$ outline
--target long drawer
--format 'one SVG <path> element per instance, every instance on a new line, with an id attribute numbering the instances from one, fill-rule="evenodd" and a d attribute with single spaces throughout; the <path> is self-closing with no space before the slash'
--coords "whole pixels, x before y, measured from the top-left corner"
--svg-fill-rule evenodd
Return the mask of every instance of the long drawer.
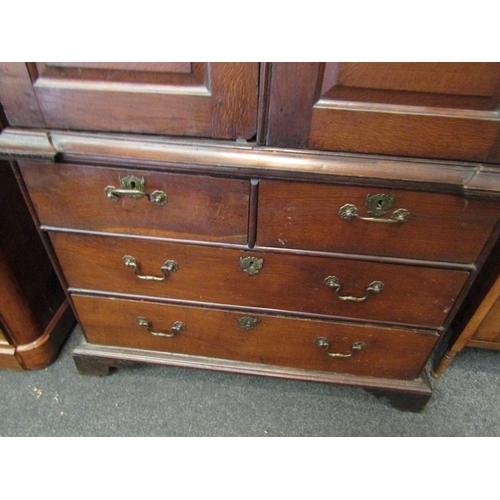
<path id="1" fill-rule="evenodd" d="M 53 232 L 50 236 L 70 288 L 155 297 L 260 308 L 433 327 L 441 326 L 468 276 L 467 272 L 451 270 L 360 261 L 351 259 L 338 259 L 277 253 L 268 253 L 115 237 Z M 358 300 L 345 300 L 345 297 L 353 297 Z"/>
<path id="2" fill-rule="evenodd" d="M 248 181 L 225 178 L 114 168 L 63 164 L 56 164 L 48 162 L 21 161 L 20 168 L 42 225 L 95 231 L 170 238 L 177 238 L 234 243 L 245 243 L 247 239 L 248 213 L 250 185 Z"/>
<path id="3" fill-rule="evenodd" d="M 262 180 L 259 186 L 259 202 L 257 242 L 259 246 L 304 249 L 320 251 L 466 263 L 475 262 L 500 217 L 500 202 L 490 200 L 468 199 L 457 195 L 416 192 L 390 189 L 324 185 L 293 182 Z"/>
<path id="4" fill-rule="evenodd" d="M 418 376 L 436 342 L 438 335 L 434 333 L 417 332 L 400 328 L 385 328 L 326 321 L 317 321 L 259 314 L 163 304 L 144 301 L 74 295 L 73 299 L 78 311 L 87 340 L 92 343 L 201 356 L 307 369 L 411 380 Z"/>

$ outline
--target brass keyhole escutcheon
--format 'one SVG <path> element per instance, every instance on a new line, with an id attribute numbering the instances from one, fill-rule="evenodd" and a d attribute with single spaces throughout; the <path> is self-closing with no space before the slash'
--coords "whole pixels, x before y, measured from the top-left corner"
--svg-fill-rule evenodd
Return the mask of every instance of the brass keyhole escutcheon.
<path id="1" fill-rule="evenodd" d="M 373 195 L 369 194 L 366 196 L 366 200 L 365 204 L 367 208 L 367 212 L 371 215 L 375 217 L 380 217 L 386 213 L 392 206 L 395 197 L 384 194 L 377 194 Z"/>
<path id="2" fill-rule="evenodd" d="M 353 204 L 346 204 L 339 208 L 339 216 L 345 220 L 358 219 L 373 222 L 391 224 L 400 224 L 408 222 L 410 218 L 410 212 L 406 209 L 401 208 L 397 209 L 388 217 L 383 217 L 386 213 L 391 208 L 394 201 L 394 197 L 386 194 L 368 194 L 366 197 L 365 204 L 369 217 L 361 216 L 357 207 Z"/>
<path id="3" fill-rule="evenodd" d="M 244 272 L 250 275 L 254 275 L 259 273 L 259 271 L 263 266 L 263 259 L 255 257 L 240 257 L 240 264 Z"/>
<path id="4" fill-rule="evenodd" d="M 256 318 L 250 317 L 240 317 L 242 318 L 238 318 L 238 324 L 241 329 L 246 331 L 250 331 L 254 329 L 260 321 Z"/>

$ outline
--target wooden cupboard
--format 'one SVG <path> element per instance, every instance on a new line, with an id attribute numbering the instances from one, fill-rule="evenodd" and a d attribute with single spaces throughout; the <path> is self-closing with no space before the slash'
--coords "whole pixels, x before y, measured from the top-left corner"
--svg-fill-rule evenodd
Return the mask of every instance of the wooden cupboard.
<path id="1" fill-rule="evenodd" d="M 498 167 L 498 64 L 450 63 L 259 63 L 20 63 L 0 65 L 0 96 L 11 126 L 0 137 L 0 151 L 17 173 L 87 340 L 72 354 L 81 373 L 104 374 L 112 367 L 138 361 L 359 386 L 390 399 L 394 406 L 420 411 L 433 393 L 424 368 L 471 287 L 498 237 L 500 178 Z"/>

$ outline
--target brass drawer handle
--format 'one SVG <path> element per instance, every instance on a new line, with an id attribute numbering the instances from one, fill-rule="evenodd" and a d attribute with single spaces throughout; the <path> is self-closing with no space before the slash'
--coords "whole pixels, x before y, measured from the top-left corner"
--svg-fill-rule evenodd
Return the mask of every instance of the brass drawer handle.
<path id="1" fill-rule="evenodd" d="M 172 337 L 182 331 L 186 329 L 186 325 L 182 322 L 178 321 L 174 322 L 171 329 L 171 333 L 157 332 L 152 331 L 150 326 L 150 322 L 144 317 L 137 317 L 137 323 L 141 326 L 146 328 L 151 335 L 162 337 Z"/>
<path id="2" fill-rule="evenodd" d="M 362 342 L 357 342 L 359 341 L 353 343 L 351 348 L 351 352 L 346 354 L 340 353 L 328 352 L 330 345 L 327 339 L 323 337 L 319 337 L 314 340 L 316 345 L 325 349 L 328 356 L 332 357 L 349 358 L 353 356 L 356 351 L 363 350 L 366 346 L 366 344 Z"/>
<path id="3" fill-rule="evenodd" d="M 366 291 L 366 295 L 362 297 L 344 296 L 339 295 L 340 290 L 341 286 L 339 279 L 335 276 L 328 276 L 324 281 L 325 285 L 330 288 L 333 288 L 337 297 L 341 300 L 345 301 L 360 302 L 366 301 L 371 293 L 380 293 L 384 288 L 384 283 L 380 281 L 374 281 L 367 286 Z"/>
<path id="4" fill-rule="evenodd" d="M 147 197 L 149 201 L 158 205 L 164 205 L 168 202 L 168 197 L 165 192 L 158 190 L 153 191 L 150 195 L 145 192 L 145 182 L 144 178 L 139 178 L 135 176 L 128 176 L 119 179 L 121 188 L 116 188 L 113 186 L 107 186 L 104 190 L 107 197 L 111 200 L 116 201 L 123 195 L 136 199 Z"/>
<path id="5" fill-rule="evenodd" d="M 160 269 L 164 275 L 162 277 L 143 275 L 138 274 L 139 272 L 137 261 L 133 256 L 126 255 L 122 257 L 122 260 L 125 265 L 134 269 L 134 274 L 140 279 L 151 281 L 164 281 L 168 276 L 170 272 L 176 272 L 179 268 L 178 264 L 172 260 L 167 260 Z"/>
<path id="6" fill-rule="evenodd" d="M 405 209 L 396 209 L 389 218 L 381 218 L 392 206 L 394 199 L 394 197 L 384 194 L 378 194 L 374 195 L 368 194 L 366 198 L 365 206 L 367 207 L 367 212 L 373 217 L 363 217 L 359 215 L 357 206 L 350 204 L 346 204 L 339 209 L 339 214 L 342 219 L 349 220 L 355 218 L 367 221 L 383 223 L 390 223 L 394 224 L 407 222 L 410 217 L 410 212 Z"/>

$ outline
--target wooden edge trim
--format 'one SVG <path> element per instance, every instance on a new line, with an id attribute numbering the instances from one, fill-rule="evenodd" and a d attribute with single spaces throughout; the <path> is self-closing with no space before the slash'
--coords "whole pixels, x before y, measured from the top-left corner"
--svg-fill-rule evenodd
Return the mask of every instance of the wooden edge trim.
<path id="1" fill-rule="evenodd" d="M 494 350 L 500 350 L 500 344 L 495 342 L 471 339 L 466 345 L 465 347 L 469 347 L 485 349 Z"/>
<path id="2" fill-rule="evenodd" d="M 353 375 L 337 373 L 315 371 L 293 368 L 205 357 L 119 347 L 90 344 L 83 341 L 72 353 L 73 357 L 85 357 L 100 358 L 109 362 L 110 366 L 113 366 L 113 360 L 121 362 L 132 362 L 211 370 L 252 375 L 257 375 L 299 380 L 321 382 L 364 388 L 383 389 L 413 393 L 432 393 L 429 381 L 426 375 L 422 374 L 420 378 L 410 381 Z"/>
<path id="3" fill-rule="evenodd" d="M 0 159 L 13 160 L 11 159 L 33 158 L 54 161 L 57 154 L 57 151 L 50 141 L 50 134 L 45 131 L 27 131 L 7 128 L 0 135 Z"/>
<path id="4" fill-rule="evenodd" d="M 342 100 L 323 99 L 319 99 L 314 106 L 316 108 L 339 110 L 358 112 L 371 112 L 391 114 L 418 115 L 428 116 L 429 114 L 458 119 L 470 119 L 498 121 L 500 117 L 499 110 L 485 110 L 463 109 L 458 110 L 453 108 L 430 106 L 391 104 L 372 102 L 346 101 Z"/>
<path id="5" fill-rule="evenodd" d="M 259 145 L 265 144 L 268 131 L 269 111 L 269 101 L 271 77 L 271 63 L 267 62 L 263 63 L 260 63 L 259 74 L 258 112 L 257 125 L 257 131 L 256 140 Z"/>
<path id="6" fill-rule="evenodd" d="M 30 370 L 35 370 L 43 368 L 51 364 L 57 358 L 60 349 L 76 321 L 68 300 L 66 299 L 61 305 L 46 328 L 43 334 L 37 339 L 31 343 L 20 345 L 16 347 L 16 356 L 24 368 Z"/>
<path id="7" fill-rule="evenodd" d="M 99 290 L 76 288 L 69 287 L 68 290 L 70 294 L 91 296 L 107 298 L 117 298 L 169 304 L 182 306 L 231 311 L 252 313 L 260 315 L 283 316 L 292 316 L 298 319 L 309 319 L 321 321 L 347 324 L 358 325 L 360 320 L 352 317 L 332 316 L 322 314 L 285 310 L 255 307 L 208 302 L 199 302 L 190 300 L 167 298 L 159 296 L 152 296 L 133 294 L 127 294 L 119 292 L 108 292 Z M 442 332 L 441 327 L 409 324 L 397 322 L 391 322 L 369 319 L 365 319 L 362 323 L 365 327 L 384 328 L 393 328 L 410 329 L 413 333 L 434 336 L 441 336 Z"/>
<path id="8" fill-rule="evenodd" d="M 15 355 L 15 347 L 6 345 L 0 345 L 0 370 L 4 369 L 15 370 L 22 370 L 23 368 L 17 359 Z"/>
<path id="9" fill-rule="evenodd" d="M 412 189 L 439 190 L 475 195 L 500 196 L 500 170 L 474 163 L 433 161 L 417 159 L 401 159 L 375 156 L 317 152 L 288 149 L 279 149 L 251 144 L 238 144 L 234 142 L 175 139 L 155 136 L 133 136 L 38 130 L 30 131 L 8 128 L 0 136 L 0 155 L 9 159 L 18 158 L 37 158 L 55 161 L 57 156 L 83 162 L 95 162 L 99 164 L 140 165 L 149 169 L 153 164 L 157 169 L 173 168 L 192 172 L 196 168 L 210 169 L 219 173 L 261 177 L 279 177 L 286 173 L 288 177 L 312 181 L 362 184 L 368 181 L 393 185 L 410 185 Z"/>
<path id="10" fill-rule="evenodd" d="M 487 166 L 481 166 L 474 174 L 464 185 L 464 192 L 472 196 L 493 197 L 498 197 L 500 192 L 500 169 Z"/>

